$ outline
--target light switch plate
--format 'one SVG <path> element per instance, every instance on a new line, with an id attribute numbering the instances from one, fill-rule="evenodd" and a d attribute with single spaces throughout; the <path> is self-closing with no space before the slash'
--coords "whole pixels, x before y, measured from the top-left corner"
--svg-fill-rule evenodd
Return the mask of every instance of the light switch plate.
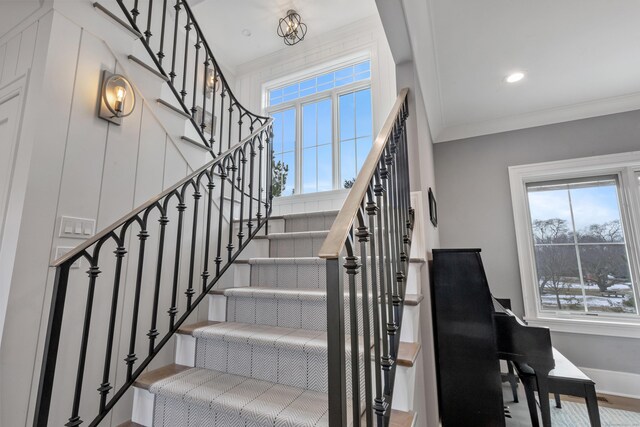
<path id="1" fill-rule="evenodd" d="M 79 239 L 86 239 L 95 233 L 95 220 L 93 219 L 78 218 L 65 216 L 61 216 L 59 237 Z"/>
<path id="2" fill-rule="evenodd" d="M 56 260 L 63 256 L 75 248 L 71 247 L 65 247 L 57 246 L 56 249 L 55 256 L 55 260 Z M 70 269 L 77 269 L 81 268 L 81 262 L 82 258 L 80 258 L 74 262 L 71 266 Z"/>

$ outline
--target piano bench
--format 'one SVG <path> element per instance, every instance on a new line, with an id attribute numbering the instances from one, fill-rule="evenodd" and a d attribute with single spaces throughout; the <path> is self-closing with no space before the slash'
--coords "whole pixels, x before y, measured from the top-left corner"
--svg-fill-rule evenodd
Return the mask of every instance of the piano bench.
<path id="1" fill-rule="evenodd" d="M 552 347 L 555 368 L 546 375 L 537 375 L 531 367 L 516 363 L 518 374 L 524 387 L 533 427 L 539 426 L 534 392 L 538 391 L 544 427 L 550 427 L 550 409 L 548 393 L 554 393 L 557 407 L 561 407 L 559 394 L 562 394 L 584 398 L 586 404 L 591 427 L 601 427 L 597 399 L 595 389 L 595 383 L 577 367 L 556 349 Z M 546 389 L 544 393 L 540 393 L 539 389 Z"/>

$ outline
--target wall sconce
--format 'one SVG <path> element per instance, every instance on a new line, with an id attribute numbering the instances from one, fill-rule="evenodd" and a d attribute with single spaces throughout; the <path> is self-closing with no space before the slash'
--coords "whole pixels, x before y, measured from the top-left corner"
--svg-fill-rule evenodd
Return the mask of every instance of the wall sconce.
<path id="1" fill-rule="evenodd" d="M 207 98 L 211 98 L 214 92 L 217 92 L 220 81 L 213 68 L 207 68 L 206 73 L 206 91 L 205 91 Z"/>
<path id="2" fill-rule="evenodd" d="M 104 70 L 100 87 L 100 100 L 99 117 L 120 126 L 123 117 L 129 116 L 134 110 L 136 99 L 135 93 L 130 83 L 124 76 Z"/>

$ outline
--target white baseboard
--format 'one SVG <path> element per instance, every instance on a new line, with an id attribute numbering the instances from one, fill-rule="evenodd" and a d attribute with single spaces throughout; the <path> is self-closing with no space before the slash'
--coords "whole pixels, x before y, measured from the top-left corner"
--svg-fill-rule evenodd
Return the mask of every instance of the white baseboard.
<path id="1" fill-rule="evenodd" d="M 579 368 L 596 383 L 596 388 L 597 392 L 619 396 L 640 399 L 640 374 L 622 372 L 588 368 Z"/>

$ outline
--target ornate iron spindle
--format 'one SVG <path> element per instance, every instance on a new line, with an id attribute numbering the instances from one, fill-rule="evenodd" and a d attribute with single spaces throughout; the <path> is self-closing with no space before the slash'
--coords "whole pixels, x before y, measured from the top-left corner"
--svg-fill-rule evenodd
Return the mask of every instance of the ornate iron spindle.
<path id="1" fill-rule="evenodd" d="M 368 282 L 367 255 L 367 243 L 369 239 L 369 230 L 365 221 L 363 212 L 364 205 L 358 211 L 358 226 L 355 234 L 360 244 L 361 276 L 361 284 L 363 316 L 363 338 L 364 360 L 371 361 L 371 345 L 370 312 Z M 373 426 L 372 413 L 372 384 L 371 363 L 364 362 L 364 369 L 365 391 L 365 418 L 367 426 Z M 376 272 L 372 269 L 372 276 Z M 376 254 L 371 253 L 372 257 Z"/>
<path id="2" fill-rule="evenodd" d="M 161 215 L 159 219 L 160 230 L 156 268 L 155 284 L 153 302 L 151 325 L 147 335 L 149 339 L 149 355 L 153 354 L 155 346 L 155 340 L 159 333 L 157 328 L 158 307 L 159 303 L 161 279 L 163 263 L 164 249 L 164 241 L 166 226 L 170 221 L 166 215 L 166 205 L 161 211 Z"/>
<path id="3" fill-rule="evenodd" d="M 148 14 L 147 17 L 147 25 L 146 29 L 144 33 L 147 43 L 149 43 L 152 34 L 151 30 L 152 20 L 153 0 L 149 0 Z"/>
<path id="4" fill-rule="evenodd" d="M 226 247 L 228 254 L 228 261 L 231 262 L 234 247 L 233 242 L 233 226 L 235 206 L 236 202 L 235 197 L 235 188 L 236 190 L 235 181 L 237 168 L 236 164 L 236 160 L 237 159 L 233 158 L 230 168 L 231 172 L 231 184 L 230 207 L 230 212 L 229 216 L 230 220 L 230 229 L 228 235 L 228 243 Z"/>
<path id="5" fill-rule="evenodd" d="M 246 143 L 240 152 L 242 156 L 240 162 L 241 173 L 238 179 L 241 183 L 240 210 L 239 227 L 239 231 L 237 235 L 238 239 L 238 246 L 242 247 L 243 240 L 244 236 L 243 230 L 245 201 L 245 197 L 244 197 L 246 186 L 245 176 L 247 159 L 246 160 L 245 150 L 247 146 Z M 250 211 L 249 216 L 250 218 Z"/>
<path id="6" fill-rule="evenodd" d="M 186 86 L 187 80 L 187 76 L 189 44 L 189 34 L 191 30 L 191 23 L 189 15 L 187 13 L 187 19 L 185 27 L 185 35 L 184 56 L 184 60 L 182 76 L 182 88 L 180 92 L 182 99 L 183 104 L 186 98 L 187 93 Z M 197 73 L 197 69 L 194 69 L 194 73 Z"/>
<path id="7" fill-rule="evenodd" d="M 201 198 L 201 194 L 197 185 L 197 183 L 193 183 L 193 181 L 190 182 L 194 187 L 193 197 L 194 201 L 194 205 L 191 240 L 190 251 L 189 269 L 187 297 L 189 302 L 190 295 L 196 294 L 193 285 L 195 265 L 195 257 L 197 233 L 198 217 L 198 209 L 199 199 Z M 188 306 L 190 309 L 191 306 L 188 301 Z"/>
<path id="8" fill-rule="evenodd" d="M 146 240 L 150 236 L 146 228 L 148 214 L 152 211 L 149 209 L 144 213 L 141 229 L 138 235 L 140 242 L 138 257 L 135 292 L 131 327 L 129 348 L 129 352 L 125 360 L 127 367 L 127 382 L 132 380 L 133 365 L 137 359 L 135 350 L 136 346 L 136 340 L 140 298 L 142 282 Z"/>
<path id="9" fill-rule="evenodd" d="M 163 0 L 162 14 L 161 25 L 161 32 L 160 36 L 159 49 L 157 53 L 158 61 L 159 65 L 162 66 L 162 61 L 165 56 L 164 51 L 165 30 L 166 24 L 167 4 L 167 0 Z"/>
<path id="10" fill-rule="evenodd" d="M 173 86 L 176 75 L 175 69 L 176 63 L 176 52 L 178 40 L 179 17 L 181 8 L 180 5 L 182 0 L 176 0 L 174 8 L 175 12 L 174 29 L 173 42 L 172 55 L 171 70 L 169 74 L 170 80 Z"/>
<path id="11" fill-rule="evenodd" d="M 213 175 L 205 174 L 209 179 L 207 183 L 207 209 L 206 226 L 205 237 L 204 254 L 203 263 L 202 282 L 203 292 L 205 292 L 210 274 L 208 270 L 209 262 L 209 255 L 211 231 L 211 226 L 213 203 L 213 192 L 215 185 L 213 182 Z"/>
<path id="12" fill-rule="evenodd" d="M 92 265 L 87 272 L 90 278 L 88 287 L 84 318 L 82 336 L 77 369 L 75 387 L 72 408 L 72 414 L 65 426 L 70 427 L 74 427 L 79 425 L 83 422 L 79 416 L 79 411 L 86 361 L 86 355 L 88 347 L 89 334 L 95 293 L 95 286 L 97 278 L 101 272 L 97 264 L 97 257 L 99 253 L 100 246 L 99 245 L 94 253 Z"/>
<path id="13" fill-rule="evenodd" d="M 177 303 L 177 297 L 179 281 L 181 245 L 182 241 L 183 215 L 186 208 L 183 196 L 176 192 L 178 198 L 178 203 L 176 207 L 178 214 L 176 236 L 176 246 L 174 260 L 174 265 L 171 300 L 171 306 L 168 312 L 170 320 L 170 329 L 173 329 L 175 322 L 175 317 L 178 312 Z M 190 296 L 188 296 L 188 302 L 187 307 L 190 307 Z"/>
<path id="14" fill-rule="evenodd" d="M 348 294 L 349 310 L 350 332 L 351 376 L 352 409 L 353 417 L 352 422 L 354 426 L 360 426 L 361 402 L 360 396 L 359 353 L 359 335 L 358 326 L 357 293 L 355 276 L 358 272 L 360 266 L 357 262 L 358 258 L 353 255 L 350 240 L 347 240 L 346 248 L 348 254 L 345 259 L 344 267 L 348 278 Z"/>
<path id="15" fill-rule="evenodd" d="M 221 181 L 220 188 L 220 200 L 219 209 L 221 213 L 219 217 L 218 227 L 218 231 L 219 235 L 217 241 L 216 256 L 215 260 L 216 268 L 216 275 L 220 275 L 220 268 L 222 261 L 221 252 L 222 238 L 221 233 L 223 221 L 224 203 L 225 197 L 224 199 L 225 182 L 227 177 L 225 164 L 224 163 L 218 168 L 220 169 L 219 176 Z"/>
<path id="16" fill-rule="evenodd" d="M 201 48 L 201 43 L 200 34 L 196 33 L 197 40 L 194 46 L 195 49 L 194 74 L 192 97 L 191 115 L 195 120 L 197 110 L 196 106 L 197 100 L 197 85 L 198 81 L 199 59 L 199 52 Z M 205 65 L 203 72 L 203 87 L 206 88 L 207 70 Z"/>

